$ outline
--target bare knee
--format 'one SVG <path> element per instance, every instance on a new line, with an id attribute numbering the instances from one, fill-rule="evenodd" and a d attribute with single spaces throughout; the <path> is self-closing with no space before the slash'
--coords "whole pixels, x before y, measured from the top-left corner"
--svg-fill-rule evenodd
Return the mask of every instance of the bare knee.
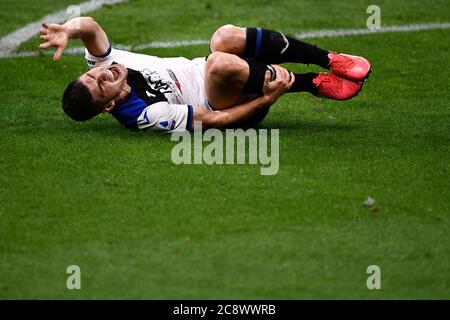
<path id="1" fill-rule="evenodd" d="M 224 80 L 232 80 L 239 81 L 242 77 L 243 81 L 248 77 L 248 67 L 246 62 L 237 56 L 232 54 L 216 51 L 209 55 L 206 64 L 206 73 L 209 78 L 218 78 Z"/>
<path id="2" fill-rule="evenodd" d="M 211 39 L 210 46 L 211 52 L 215 52 L 220 51 L 239 55 L 243 55 L 245 48 L 245 42 L 246 34 L 245 29 L 229 24 L 222 26 L 216 30 Z"/>

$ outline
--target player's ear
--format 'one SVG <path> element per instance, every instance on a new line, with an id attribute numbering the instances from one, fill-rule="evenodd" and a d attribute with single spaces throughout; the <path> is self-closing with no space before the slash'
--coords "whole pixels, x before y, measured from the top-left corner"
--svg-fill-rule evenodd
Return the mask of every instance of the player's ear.
<path id="1" fill-rule="evenodd" d="M 115 101 L 113 100 L 111 100 L 108 104 L 103 107 L 102 113 L 109 113 L 115 106 Z"/>

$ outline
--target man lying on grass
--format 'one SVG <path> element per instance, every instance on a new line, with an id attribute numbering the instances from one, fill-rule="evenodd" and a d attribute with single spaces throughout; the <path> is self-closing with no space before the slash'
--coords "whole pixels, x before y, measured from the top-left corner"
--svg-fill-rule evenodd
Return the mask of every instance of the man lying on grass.
<path id="1" fill-rule="evenodd" d="M 161 58 L 119 50 L 112 48 L 106 34 L 99 24 L 89 17 L 79 17 L 71 20 L 62 25 L 43 23 L 40 31 L 42 40 L 41 49 L 56 47 L 55 61 L 59 60 L 70 39 L 81 38 L 86 48 L 86 59 L 90 70 L 70 83 L 64 93 L 62 100 L 63 111 L 76 121 L 86 121 L 101 113 L 110 113 L 123 125 L 131 129 L 173 131 L 194 130 L 194 121 L 201 121 L 204 128 L 254 127 L 265 117 L 271 105 L 284 93 L 308 92 L 316 96 L 339 100 L 350 99 L 358 94 L 371 69 L 369 62 L 361 57 L 326 51 L 315 46 L 286 36 L 279 32 L 258 28 L 242 28 L 231 25 L 222 26 L 214 33 L 210 42 L 211 53 L 208 57 L 189 60 L 185 58 Z M 330 70 L 330 73 L 315 73 L 295 74 L 278 65 L 286 62 L 314 64 Z"/>

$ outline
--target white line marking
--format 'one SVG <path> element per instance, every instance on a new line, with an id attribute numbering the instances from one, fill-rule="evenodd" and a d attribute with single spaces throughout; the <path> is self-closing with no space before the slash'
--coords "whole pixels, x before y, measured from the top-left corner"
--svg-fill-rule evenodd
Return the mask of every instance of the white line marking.
<path id="1" fill-rule="evenodd" d="M 321 30 L 306 32 L 298 33 L 294 36 L 300 39 L 311 38 L 337 37 L 340 36 L 364 35 L 368 35 L 381 33 L 392 32 L 408 32 L 424 30 L 439 29 L 446 29 L 450 27 L 450 23 L 448 21 L 443 23 L 428 23 L 408 25 L 398 26 L 391 26 L 383 27 L 377 30 L 372 30 L 367 28 L 361 29 L 341 29 Z"/>
<path id="2" fill-rule="evenodd" d="M 199 39 L 197 40 L 186 40 L 174 41 L 168 42 L 156 41 L 146 44 L 142 44 L 137 46 L 132 49 L 136 50 L 141 50 L 151 48 L 172 48 L 189 46 L 198 45 L 202 45 L 209 44 L 209 40 L 203 40 Z"/>
<path id="3" fill-rule="evenodd" d="M 65 9 L 55 13 L 47 15 L 38 21 L 29 24 L 5 36 L 0 39 L 0 57 L 7 57 L 12 54 L 20 45 L 39 33 L 40 26 L 42 21 L 47 21 L 55 23 L 63 23 L 69 16 Z M 86 13 L 97 9 L 107 4 L 117 4 L 126 0 L 93 0 L 77 4 L 80 8 L 81 13 Z M 25 56 L 30 56 L 29 54 L 25 53 Z"/>
<path id="4" fill-rule="evenodd" d="M 315 38 L 336 37 L 343 36 L 369 35 L 390 32 L 409 32 L 425 30 L 442 29 L 446 29 L 450 28 L 450 22 L 445 22 L 443 23 L 428 23 L 408 25 L 398 26 L 391 26 L 383 27 L 379 30 L 361 29 L 344 29 L 318 30 L 294 34 L 297 39 Z M 165 42 L 159 41 L 152 42 L 135 46 L 115 45 L 114 47 L 118 49 L 129 50 L 142 50 L 150 48 L 173 48 L 208 44 L 209 40 L 196 39 L 198 40 L 191 40 L 169 41 Z M 55 53 L 51 51 L 27 51 L 15 53 L 11 53 L 3 54 L 3 49 L 0 44 L 0 58 L 32 57 L 42 55 L 52 55 Z M 76 55 L 84 53 L 84 47 L 76 47 L 64 50 L 66 55 Z"/>

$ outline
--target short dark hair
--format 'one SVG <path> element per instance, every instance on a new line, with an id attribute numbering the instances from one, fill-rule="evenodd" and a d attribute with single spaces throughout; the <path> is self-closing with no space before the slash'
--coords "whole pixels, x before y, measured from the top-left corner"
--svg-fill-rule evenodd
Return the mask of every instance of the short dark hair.
<path id="1" fill-rule="evenodd" d="M 101 113 L 102 109 L 98 105 L 94 103 L 94 99 L 92 95 L 87 86 L 86 86 L 78 79 L 74 79 L 67 87 L 63 95 L 62 100 L 62 107 L 64 111 L 68 116 L 74 120 L 79 121 L 84 121 L 88 120 Z"/>

